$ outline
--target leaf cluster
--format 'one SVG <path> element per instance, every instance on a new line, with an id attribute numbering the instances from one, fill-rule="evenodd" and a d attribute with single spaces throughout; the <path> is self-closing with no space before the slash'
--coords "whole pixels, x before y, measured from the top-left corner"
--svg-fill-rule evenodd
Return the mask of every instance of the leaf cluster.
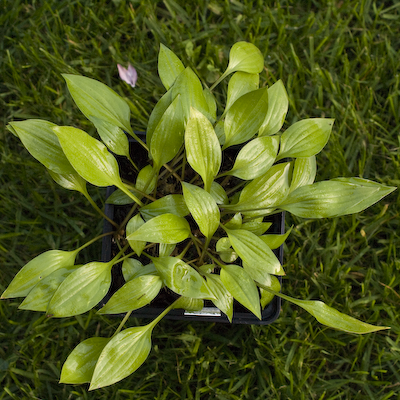
<path id="1" fill-rule="evenodd" d="M 42 119 L 9 122 L 9 130 L 20 139 L 29 152 L 48 169 L 54 180 L 64 188 L 82 193 L 101 215 L 110 221 L 114 229 L 104 235 L 112 235 L 120 250 L 109 262 L 91 262 L 84 265 L 74 265 L 77 254 L 103 235 L 72 251 L 51 250 L 39 255 L 22 268 L 4 292 L 2 298 L 25 297 L 19 308 L 44 312 L 58 318 L 83 314 L 96 306 L 110 289 L 112 268 L 121 262 L 125 283 L 97 313 L 104 314 L 128 313 L 112 338 L 93 337 L 82 342 L 73 351 L 62 368 L 61 383 L 90 383 L 90 389 L 111 385 L 132 373 L 146 360 L 151 348 L 151 333 L 158 321 L 172 309 L 199 310 L 209 300 L 232 321 L 234 299 L 261 320 L 262 311 L 276 294 L 307 310 L 321 323 L 347 332 L 366 333 L 386 328 L 367 324 L 345 315 L 318 301 L 298 300 L 280 293 L 280 283 L 277 277 L 286 274 L 273 250 L 282 245 L 290 232 L 280 235 L 268 233 L 270 215 L 286 211 L 303 218 L 323 218 L 358 213 L 392 192 L 394 188 L 361 178 L 336 178 L 316 183 L 316 156 L 325 146 L 332 130 L 333 120 L 321 118 L 302 119 L 282 132 L 289 102 L 284 85 L 280 80 L 270 87 L 259 87 L 259 75 L 264 65 L 262 54 L 253 44 L 239 41 L 231 47 L 228 68 L 210 88 L 204 87 L 199 77 L 165 46 L 161 45 L 158 62 L 159 75 L 166 91 L 151 113 L 144 141 L 131 127 L 129 105 L 109 87 L 90 78 L 68 74 L 63 75 L 76 105 L 97 129 L 100 140 L 75 127 L 58 126 Z M 180 297 L 148 325 L 121 330 L 131 312 L 152 302 L 166 288 Z M 102 187 L 113 185 L 117 188 L 108 203 L 131 205 L 124 222 L 117 223 L 104 214 L 89 196 L 86 183 Z M 225 109 L 218 109 L 214 94 L 217 84 L 230 76 Z M 128 135 L 146 150 L 148 158 L 142 167 L 129 151 Z M 127 158 L 135 172 L 134 182 L 123 179 L 115 154 Z"/>

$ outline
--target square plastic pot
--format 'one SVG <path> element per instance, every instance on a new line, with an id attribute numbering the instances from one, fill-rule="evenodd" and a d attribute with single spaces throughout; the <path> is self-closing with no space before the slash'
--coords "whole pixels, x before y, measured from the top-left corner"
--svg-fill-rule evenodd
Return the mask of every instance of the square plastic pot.
<path id="1" fill-rule="evenodd" d="M 278 318 L 281 307 L 281 299 L 276 296 L 273 299 L 262 312 L 262 319 L 260 320 L 253 314 L 235 301 L 232 324 L 244 324 L 265 325 L 270 324 Z M 190 312 L 180 309 L 170 311 L 165 318 L 169 319 L 178 320 L 213 322 L 229 323 L 228 317 L 215 307 L 211 301 L 206 300 L 204 308 L 200 311 Z M 154 319 L 178 296 L 166 289 L 162 289 L 159 295 L 148 305 L 132 312 L 131 316 L 138 318 L 147 318 Z M 120 264 L 113 267 L 112 272 L 112 283 L 109 292 L 103 300 L 100 305 L 105 304 L 114 292 L 120 288 L 125 283 L 122 272 L 122 267 Z M 109 262 L 118 250 L 117 250 L 112 234 L 103 238 L 102 247 L 102 262 Z M 285 232 L 285 217 L 284 213 L 279 213 L 266 218 L 265 221 L 273 223 L 267 233 L 282 234 Z M 111 219 L 117 222 L 121 222 L 126 211 L 129 207 L 106 204 L 105 209 L 106 215 Z M 130 150 L 133 158 L 136 160 L 141 157 L 146 160 L 146 153 L 137 142 L 130 140 Z M 103 234 L 114 230 L 112 224 L 104 219 Z M 281 263 L 283 263 L 283 246 L 273 251 Z M 122 158 L 116 156 L 118 162 L 120 166 L 120 170 L 122 177 L 124 174 L 124 163 Z M 106 192 L 106 199 L 117 189 L 113 186 L 109 186 Z M 133 177 L 126 177 L 131 181 Z M 145 165 L 139 165 L 140 168 Z M 282 282 L 281 277 L 278 277 Z"/>

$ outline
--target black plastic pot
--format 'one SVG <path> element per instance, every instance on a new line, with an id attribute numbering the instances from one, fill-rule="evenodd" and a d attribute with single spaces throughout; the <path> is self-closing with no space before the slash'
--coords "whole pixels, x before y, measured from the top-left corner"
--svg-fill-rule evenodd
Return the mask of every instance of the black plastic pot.
<path id="1" fill-rule="evenodd" d="M 237 324 L 243 324 L 266 325 L 272 323 L 278 318 L 281 307 L 281 299 L 276 296 L 262 312 L 262 319 L 260 320 L 253 314 L 235 301 L 234 306 L 234 310 L 232 323 Z M 205 301 L 205 306 L 201 311 L 193 312 L 189 312 L 179 309 L 170 311 L 165 318 L 179 320 L 230 323 L 225 314 L 221 313 L 219 309 L 214 306 L 211 301 Z M 138 318 L 149 318 L 153 319 L 166 309 L 165 297 L 169 294 L 159 292 L 161 294 L 155 298 L 152 303 L 140 309 L 133 311 L 131 315 Z M 106 303 L 113 293 L 121 287 L 124 283 L 121 264 L 112 268 L 112 284 L 109 292 L 101 303 L 101 305 Z M 284 212 L 269 217 L 268 221 L 273 223 L 268 233 L 283 234 L 285 230 Z M 102 261 L 107 262 L 111 260 L 113 256 L 113 239 L 111 235 L 103 237 L 102 250 Z M 121 214 L 126 206 L 117 206 L 106 203 L 105 212 L 110 219 L 115 220 L 116 214 Z M 130 141 L 130 150 L 135 161 L 142 151 L 142 156 L 146 158 L 146 153 L 140 145 L 134 141 Z M 106 220 L 104 220 L 103 233 L 114 231 L 112 224 Z M 283 262 L 283 245 L 279 249 L 273 250 L 281 263 Z M 106 199 L 114 192 L 116 188 L 112 186 L 107 188 Z M 121 173 L 123 176 L 123 160 L 116 156 L 120 166 Z M 171 293 L 171 302 L 175 299 Z M 145 165 L 139 165 L 140 168 Z M 279 278 L 282 284 L 281 277 Z"/>

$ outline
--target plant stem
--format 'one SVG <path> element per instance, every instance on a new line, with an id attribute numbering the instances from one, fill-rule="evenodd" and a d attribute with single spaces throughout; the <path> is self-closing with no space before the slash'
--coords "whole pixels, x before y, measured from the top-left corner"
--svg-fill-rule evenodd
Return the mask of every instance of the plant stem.
<path id="1" fill-rule="evenodd" d="M 120 262 L 125 260 L 125 259 L 129 258 L 135 254 L 137 253 L 134 252 L 133 252 L 129 253 L 129 254 L 122 257 L 115 261 L 113 264 L 114 265 Z M 124 250 L 123 248 L 121 251 Z"/>
<path id="2" fill-rule="evenodd" d="M 109 222 L 115 227 L 118 228 L 118 225 L 103 212 L 97 205 L 88 193 L 87 191 L 85 192 L 81 192 L 83 193 L 85 197 L 96 211 L 105 219 Z"/>
<path id="3" fill-rule="evenodd" d="M 193 241 L 190 241 L 183 250 L 178 256 L 175 257 L 181 259 L 182 259 L 190 247 L 193 243 Z"/>
<path id="4" fill-rule="evenodd" d="M 212 255 L 210 251 L 206 248 L 206 252 L 205 253 L 217 264 L 222 268 L 223 266 L 224 268 L 224 264 L 222 264 L 217 258 Z M 192 237 L 194 243 L 196 246 L 196 242 L 200 242 L 200 240 L 193 236 Z"/>
<path id="5" fill-rule="evenodd" d="M 128 160 L 129 160 L 136 171 L 139 172 L 139 169 L 130 156 L 131 155 L 127 155 Z"/>
<path id="6" fill-rule="evenodd" d="M 144 197 L 145 197 L 152 201 L 156 201 L 157 200 L 153 197 L 149 195 L 143 191 L 140 190 L 133 186 L 131 183 L 123 182 L 128 188 L 136 192 Z M 148 184 L 147 185 L 148 187 Z M 147 187 L 146 188 L 147 190 Z"/>
<path id="7" fill-rule="evenodd" d="M 180 298 L 178 298 L 160 314 L 150 323 L 147 326 L 152 329 L 162 318 L 172 310 L 177 302 Z M 127 312 L 117 329 L 114 333 L 112 337 L 116 336 L 121 330 L 133 311 L 134 310 Z"/>
<path id="8" fill-rule="evenodd" d="M 127 244 L 126 244 L 120 251 L 110 262 L 110 264 L 114 265 L 119 262 L 122 255 L 129 247 L 131 245 Z"/>
<path id="9" fill-rule="evenodd" d="M 174 309 L 175 304 L 181 299 L 179 298 L 176 300 L 169 306 L 158 316 L 149 324 L 152 328 L 153 327 L 166 315 L 173 309 Z"/>
<path id="10" fill-rule="evenodd" d="M 117 335 L 121 330 L 123 326 L 126 322 L 130 316 L 132 312 L 133 311 L 129 311 L 129 313 L 128 311 L 119 325 L 117 329 L 112 336 L 113 337 Z"/>
<path id="11" fill-rule="evenodd" d="M 128 213 L 123 221 L 118 227 L 117 231 L 121 231 L 122 229 L 127 223 L 132 216 L 135 211 L 137 207 L 137 204 L 135 204 Z"/>
<path id="12" fill-rule="evenodd" d="M 209 244 L 211 240 L 211 237 L 207 237 L 206 240 L 206 242 L 202 250 L 202 252 L 198 263 L 199 267 L 203 262 L 204 257 L 207 252 Z"/>
<path id="13" fill-rule="evenodd" d="M 105 237 L 105 236 L 113 234 L 114 233 L 113 231 L 111 232 L 105 233 L 98 236 L 92 239 L 88 242 L 83 245 L 76 250 L 78 254 L 78 252 L 79 252 L 93 243 L 99 239 Z"/>

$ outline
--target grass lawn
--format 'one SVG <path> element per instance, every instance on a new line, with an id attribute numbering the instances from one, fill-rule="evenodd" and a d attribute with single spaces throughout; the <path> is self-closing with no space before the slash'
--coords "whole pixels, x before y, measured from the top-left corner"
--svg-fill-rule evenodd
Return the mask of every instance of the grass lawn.
<path id="1" fill-rule="evenodd" d="M 281 78 L 289 93 L 290 105 L 285 127 L 308 117 L 327 117 L 336 119 L 329 144 L 317 157 L 319 180 L 342 176 L 358 176 L 393 186 L 400 185 L 400 3 L 396 1 L 275 1 L 199 0 L 195 1 L 105 0 L 0 0 L 0 293 L 4 290 L 20 267 L 44 250 L 76 248 L 100 233 L 102 221 L 80 194 L 60 188 L 5 127 L 9 121 L 40 117 L 61 125 L 73 125 L 94 134 L 94 129 L 73 103 L 60 73 L 77 73 L 105 82 L 130 102 L 133 129 L 144 130 L 152 107 L 165 91 L 157 75 L 157 56 L 160 42 L 169 47 L 189 66 L 206 77 L 208 85 L 226 69 L 229 49 L 238 40 L 253 42 L 264 54 L 266 67 L 261 76 L 262 85 L 271 85 Z M 400 199 L 398 190 L 359 215 L 323 220 L 306 220 L 288 216 L 287 224 L 294 228 L 285 246 L 285 266 L 284 292 L 294 297 L 321 300 L 342 311 L 369 323 L 390 326 L 389 330 L 363 336 L 348 334 L 324 327 L 303 310 L 284 301 L 280 318 L 270 326 L 238 326 L 162 321 L 153 332 L 153 349 L 144 365 L 131 376 L 114 386 L 87 393 L 87 386 L 58 384 L 61 367 L 69 353 L 81 341 L 94 335 L 111 336 L 120 321 L 89 313 L 65 319 L 49 319 L 40 313 L 18 310 L 20 299 L 2 300 L 0 306 L 0 399 L 319 399 L 385 400 L 400 398 Z M 132 88 L 119 79 L 116 65 L 129 63 L 135 66 L 139 76 L 136 87 Z M 100 258 L 100 246 L 93 245 L 79 256 L 79 264 Z M 105 190 L 90 187 L 91 194 L 100 206 Z M 133 326 L 141 322 L 131 319 L 126 325 Z"/>

